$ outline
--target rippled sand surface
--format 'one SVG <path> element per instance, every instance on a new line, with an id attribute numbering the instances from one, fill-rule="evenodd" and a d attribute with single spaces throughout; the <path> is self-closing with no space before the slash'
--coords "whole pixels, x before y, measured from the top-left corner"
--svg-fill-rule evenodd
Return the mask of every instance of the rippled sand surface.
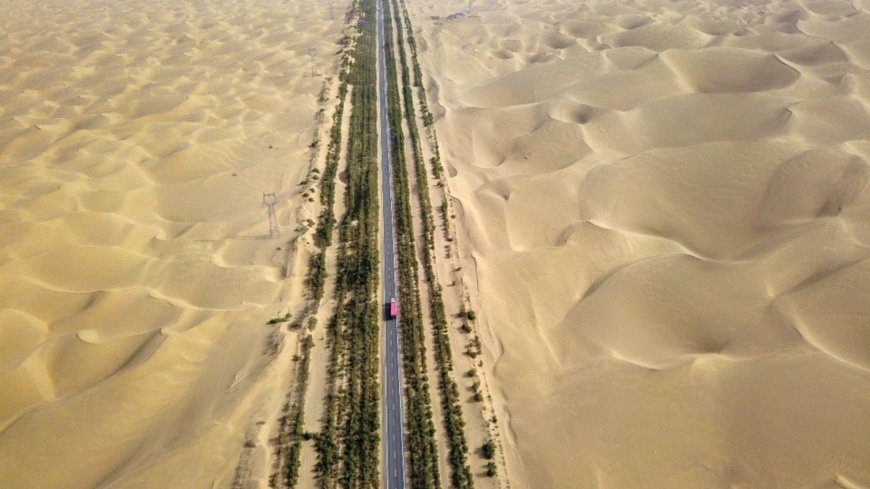
<path id="1" fill-rule="evenodd" d="M 316 215 L 306 210 L 300 183 L 308 174 L 318 98 L 325 76 L 311 76 L 310 48 L 318 48 L 318 72 L 332 72 L 342 23 L 329 21 L 328 7 L 271 1 L 83 1 L 5 1 L 0 18 L 0 425 L 0 486 L 7 488 L 179 487 L 230 487 L 245 439 L 289 386 L 269 384 L 268 319 L 301 303 L 301 283 L 287 278 L 297 264 L 288 242 L 294 241 L 299 221 Z M 270 233 L 263 192 L 275 192 L 280 240 L 243 239 Z"/>
<path id="2" fill-rule="evenodd" d="M 870 6 L 860 1 L 789 1 L 717 2 L 502 0 L 474 2 L 471 14 L 445 19 L 468 8 L 468 2 L 408 2 L 417 26 L 422 61 L 463 238 L 467 280 L 477 284 L 476 305 L 494 363 L 493 376 L 512 487 L 655 488 L 803 488 L 870 487 L 870 174 Z"/>

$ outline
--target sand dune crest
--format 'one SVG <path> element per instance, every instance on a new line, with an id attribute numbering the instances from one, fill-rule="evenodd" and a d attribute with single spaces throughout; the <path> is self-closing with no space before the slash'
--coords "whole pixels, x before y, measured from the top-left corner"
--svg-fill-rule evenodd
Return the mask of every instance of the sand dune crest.
<path id="1" fill-rule="evenodd" d="M 661 57 L 676 71 L 678 75 L 694 92 L 709 93 L 757 92 L 781 89 L 793 83 L 800 75 L 797 71 L 785 65 L 772 55 L 764 55 L 752 51 L 729 48 L 710 48 L 696 51 L 670 50 L 662 53 Z"/>

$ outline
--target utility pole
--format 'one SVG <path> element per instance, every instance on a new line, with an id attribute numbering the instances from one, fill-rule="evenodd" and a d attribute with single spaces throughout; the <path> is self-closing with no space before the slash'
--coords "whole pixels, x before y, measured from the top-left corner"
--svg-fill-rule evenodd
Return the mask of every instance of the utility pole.
<path id="1" fill-rule="evenodd" d="M 317 76 L 316 59 L 316 48 L 309 48 L 308 52 L 311 58 L 311 72 L 312 76 Z"/>
<path id="2" fill-rule="evenodd" d="M 328 1 L 330 8 L 330 16 L 332 21 L 336 20 L 335 19 L 334 12 L 334 1 L 336 0 L 328 0 Z"/>

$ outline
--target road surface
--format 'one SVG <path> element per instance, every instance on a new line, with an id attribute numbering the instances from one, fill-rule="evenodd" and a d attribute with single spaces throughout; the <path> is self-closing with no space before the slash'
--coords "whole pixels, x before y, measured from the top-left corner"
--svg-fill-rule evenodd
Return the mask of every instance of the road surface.
<path id="1" fill-rule="evenodd" d="M 385 320 L 385 338 L 382 382 L 384 387 L 383 395 L 384 455 L 384 480 L 386 489 L 404 489 L 405 483 L 404 430 L 402 403 L 402 384 L 400 368 L 399 341 L 397 319 L 389 317 L 386 308 L 392 298 L 396 298 L 395 245 L 392 180 L 391 176 L 387 111 L 387 99 L 384 42 L 383 0 L 377 0 L 377 6 L 379 118 L 380 122 L 379 141 L 380 145 L 381 185 L 381 205 L 383 220 L 382 260 L 384 297 L 381 306 Z"/>

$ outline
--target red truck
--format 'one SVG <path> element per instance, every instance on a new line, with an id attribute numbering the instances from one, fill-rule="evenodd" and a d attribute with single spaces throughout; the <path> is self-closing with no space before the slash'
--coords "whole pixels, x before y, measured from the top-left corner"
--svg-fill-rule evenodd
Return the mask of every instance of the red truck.
<path id="1" fill-rule="evenodd" d="M 396 318 L 397 316 L 397 303 L 395 298 L 392 298 L 389 305 L 390 317 L 391 318 Z"/>

